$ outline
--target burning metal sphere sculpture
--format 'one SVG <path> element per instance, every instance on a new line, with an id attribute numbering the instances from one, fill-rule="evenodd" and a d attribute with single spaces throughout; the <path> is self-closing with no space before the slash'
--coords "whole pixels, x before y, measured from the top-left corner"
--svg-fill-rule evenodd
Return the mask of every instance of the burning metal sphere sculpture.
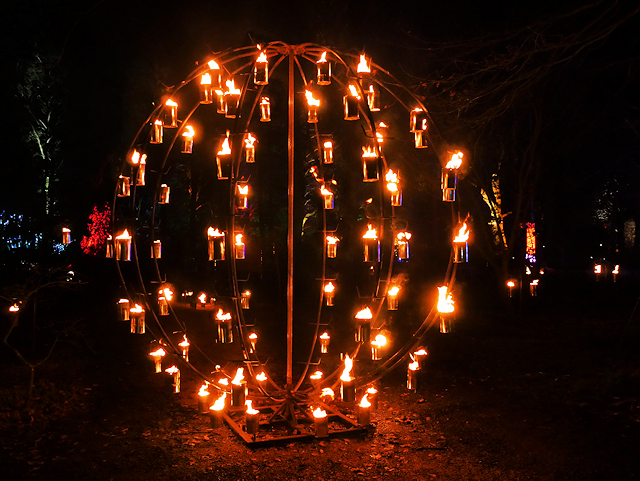
<path id="1" fill-rule="evenodd" d="M 168 361 L 183 363 L 206 381 L 200 393 L 199 411 L 210 415 L 213 428 L 219 427 L 223 418 L 248 443 L 260 442 L 260 425 L 284 420 L 294 432 L 306 421 L 316 426 L 307 436 L 324 437 L 332 432 L 326 421 L 342 423 L 344 433 L 370 425 L 370 410 L 366 394 L 360 407 L 359 424 L 323 405 L 329 391 L 340 390 L 343 401 L 354 402 L 358 386 L 366 388 L 400 363 L 406 363 L 428 329 L 445 315 L 437 310 L 434 294 L 431 311 L 394 345 L 389 327 L 402 310 L 409 250 L 406 179 L 399 171 L 428 153 L 440 161 L 442 200 L 450 204 L 454 228 L 460 216 L 456 194 L 462 152 L 446 152 L 430 127 L 431 118 L 421 100 L 370 58 L 341 53 L 315 44 L 291 45 L 274 41 L 266 45 L 224 51 L 194 70 L 151 114 L 133 140 L 118 179 L 112 219 L 116 264 L 128 296 L 119 302 L 120 319 L 132 321 L 132 332 L 152 334 L 160 343 Z M 286 324 L 285 381 L 281 386 L 266 375 L 260 344 L 251 320 L 265 332 Z M 286 257 L 285 312 L 286 322 L 268 324 L 253 312 L 274 317 L 278 309 L 268 306 L 279 294 L 269 269 Z M 466 240 L 455 239 L 444 281 L 450 290 L 457 264 L 468 261 Z M 309 333 L 308 357 L 294 373 L 294 327 Z M 342 312 L 355 313 L 347 322 L 356 332 L 355 341 L 337 341 L 344 326 L 333 325 L 330 347 L 327 325 Z M 335 345 L 352 364 L 326 362 L 332 373 L 324 375 L 310 366 L 328 360 Z M 401 114 L 409 118 L 409 127 L 389 124 Z M 233 378 L 218 366 L 232 363 L 238 370 Z M 168 278 L 183 292 L 181 297 L 165 286 Z M 226 411 L 246 417 L 244 428 Z M 255 402 L 245 412 L 245 395 Z M 353 360 L 363 360 L 364 369 L 354 368 Z M 164 358 L 155 356 L 158 371 Z M 287 435 L 287 440 L 306 435 Z"/>

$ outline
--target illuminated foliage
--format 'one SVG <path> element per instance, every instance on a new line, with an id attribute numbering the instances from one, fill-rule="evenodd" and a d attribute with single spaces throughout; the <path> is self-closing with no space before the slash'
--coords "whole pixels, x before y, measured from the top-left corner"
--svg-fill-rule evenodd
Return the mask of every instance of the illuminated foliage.
<path id="1" fill-rule="evenodd" d="M 81 248 L 85 254 L 94 255 L 101 255 L 105 253 L 106 242 L 109 235 L 109 226 L 111 218 L 111 211 L 108 205 L 105 205 L 101 211 L 95 205 L 92 213 L 89 217 L 90 221 L 87 225 L 90 235 L 89 237 L 83 236 L 81 243 Z"/>

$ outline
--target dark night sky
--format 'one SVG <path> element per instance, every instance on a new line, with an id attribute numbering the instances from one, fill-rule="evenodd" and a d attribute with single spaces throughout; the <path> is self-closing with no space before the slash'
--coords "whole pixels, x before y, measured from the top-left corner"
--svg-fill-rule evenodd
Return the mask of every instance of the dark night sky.
<path id="1" fill-rule="evenodd" d="M 141 121 L 146 117 L 162 88 L 178 82 L 211 52 L 266 41 L 280 40 L 290 43 L 315 42 L 354 52 L 365 50 L 389 70 L 409 73 L 429 71 L 417 53 L 423 39 L 432 42 L 449 41 L 512 30 L 586 2 L 512 1 L 475 2 L 459 0 L 443 2 L 379 2 L 320 0 L 308 2 L 262 1 L 221 2 L 217 1 L 51 1 L 13 2 L 3 13 L 0 26 L 4 71 L 1 86 L 4 103 L 10 107 L 0 126 L 4 149 L 0 182 L 3 188 L 2 202 L 10 202 L 11 191 L 6 185 L 17 185 L 11 175 L 25 175 L 13 163 L 27 155 L 16 140 L 20 135 L 22 118 L 15 100 L 13 65 L 27 54 L 35 41 L 53 54 L 65 75 L 65 148 L 73 168 L 66 171 L 74 194 L 87 212 L 109 192 L 114 160 L 119 157 Z M 609 78 L 610 85 L 600 85 L 603 98 L 593 99 L 602 122 L 612 127 L 628 125 L 626 132 L 616 128 L 595 137 L 588 150 L 597 154 L 598 158 L 589 159 L 587 171 L 576 176 L 592 189 L 593 180 L 604 175 L 597 162 L 616 167 L 621 162 L 637 162 L 637 118 L 629 118 L 629 112 L 637 112 L 637 95 L 622 74 L 620 78 Z M 638 56 L 637 29 L 628 28 L 612 41 L 603 43 L 595 54 L 602 66 L 608 58 Z M 553 169 L 557 175 L 569 177 L 572 184 L 576 182 L 575 164 L 571 162 Z M 567 205 L 577 209 L 585 205 L 580 199 L 567 199 Z M 612 150 L 612 136 L 619 135 L 620 150 Z M 628 100 L 610 100 L 622 90 Z M 577 72 L 566 72 L 569 82 Z M 590 99 L 577 99 L 583 107 Z"/>

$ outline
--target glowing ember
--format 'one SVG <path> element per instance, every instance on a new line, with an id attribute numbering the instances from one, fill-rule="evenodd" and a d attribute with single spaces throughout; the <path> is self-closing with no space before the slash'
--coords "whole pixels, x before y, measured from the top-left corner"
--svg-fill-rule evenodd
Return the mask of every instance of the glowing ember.
<path id="1" fill-rule="evenodd" d="M 438 295 L 439 295 L 438 299 L 437 308 L 438 312 L 443 313 L 450 313 L 454 311 L 454 303 L 452 298 L 452 294 L 447 292 L 447 286 L 438 287 Z"/>
<path id="2" fill-rule="evenodd" d="M 367 391 L 368 394 L 372 394 L 372 395 L 377 393 L 379 391 L 374 387 L 372 386 L 368 388 Z"/>
<path id="3" fill-rule="evenodd" d="M 509 280 L 510 281 L 507 281 L 506 285 L 508 286 L 506 287 L 512 288 L 516 286 L 515 281 L 511 280 Z"/>
<path id="4" fill-rule="evenodd" d="M 334 284 L 332 282 L 328 282 L 324 287 L 324 292 L 326 293 L 330 293 L 334 292 L 335 288 Z"/>
<path id="5" fill-rule="evenodd" d="M 362 153 L 362 158 L 377 158 L 378 156 L 376 152 L 374 147 L 370 146 L 365 146 L 367 147 L 362 147 L 363 155 Z"/>
<path id="6" fill-rule="evenodd" d="M 267 376 L 266 373 L 262 372 L 256 375 L 256 380 L 259 382 L 263 382 L 267 380 Z"/>
<path id="7" fill-rule="evenodd" d="M 223 393 L 213 404 L 210 408 L 210 410 L 215 411 L 220 411 L 224 410 L 225 407 L 226 393 Z"/>
<path id="8" fill-rule="evenodd" d="M 356 314 L 355 318 L 358 319 L 372 319 L 372 313 L 369 307 L 365 307 Z"/>
<path id="9" fill-rule="evenodd" d="M 416 361 L 414 361 L 410 363 L 409 362 L 408 369 L 412 371 L 416 371 L 419 370 L 419 363 Z"/>
<path id="10" fill-rule="evenodd" d="M 172 375 L 180 371 L 178 370 L 180 369 L 176 368 L 178 367 L 174 365 L 170 367 L 166 369 L 165 368 L 165 372 Z"/>
<path id="11" fill-rule="evenodd" d="M 350 83 L 348 87 L 349 89 L 349 94 L 359 100 L 361 98 L 359 93 L 358 90 L 355 85 L 351 84 Z"/>
<path id="12" fill-rule="evenodd" d="M 166 351 L 162 348 L 158 348 L 156 351 L 150 352 L 150 356 L 155 357 L 162 357 L 166 355 Z"/>
<path id="13" fill-rule="evenodd" d="M 221 321 L 227 321 L 231 320 L 231 313 L 224 313 L 222 309 L 220 308 L 217 313 L 216 316 L 216 320 Z"/>
<path id="14" fill-rule="evenodd" d="M 191 125 L 187 125 L 186 127 L 185 125 L 185 129 L 181 136 L 185 136 L 183 137 L 191 139 L 194 137 L 195 133 L 195 132 L 192 126 Z"/>
<path id="15" fill-rule="evenodd" d="M 9 307 L 9 312 L 18 312 L 20 309 L 19 305 L 16 303 Z"/>
<path id="16" fill-rule="evenodd" d="M 382 334 L 377 334 L 374 340 L 372 342 L 371 340 L 371 345 L 376 348 L 380 348 L 385 346 L 387 343 L 387 337 Z"/>
<path id="17" fill-rule="evenodd" d="M 367 408 L 371 407 L 371 404 L 368 399 L 368 393 L 365 393 L 360 403 L 359 402 L 359 406 L 363 408 Z"/>
<path id="18" fill-rule="evenodd" d="M 312 91 L 306 90 L 305 92 L 305 96 L 309 107 L 319 107 L 320 103 L 320 100 L 315 98 Z"/>
<path id="19" fill-rule="evenodd" d="M 388 291 L 388 295 L 392 297 L 394 297 L 398 295 L 400 288 L 399 286 L 392 286 Z"/>
<path id="20" fill-rule="evenodd" d="M 325 399 L 332 400 L 335 398 L 335 394 L 333 390 L 332 389 L 327 387 L 328 388 L 323 388 L 321 392 L 321 398 Z"/>
<path id="21" fill-rule="evenodd" d="M 131 235 L 129 234 L 127 229 L 126 229 L 118 236 L 116 236 L 116 239 L 125 240 L 129 240 L 131 239 Z"/>
<path id="22" fill-rule="evenodd" d="M 200 388 L 198 392 L 198 396 L 202 397 L 206 397 L 210 395 L 209 391 L 208 390 L 208 383 L 205 382 Z"/>
<path id="23" fill-rule="evenodd" d="M 247 400 L 245 403 L 246 407 L 246 414 L 252 415 L 256 415 L 260 412 L 252 407 L 252 402 L 251 400 Z"/>
<path id="24" fill-rule="evenodd" d="M 352 381 L 352 379 L 351 372 L 353 368 L 353 361 L 349 356 L 347 353 L 345 356 L 344 365 L 344 369 L 340 378 L 340 380 L 344 382 L 348 382 Z"/>
<path id="25" fill-rule="evenodd" d="M 452 170 L 456 170 L 460 168 L 462 161 L 462 160 L 464 154 L 460 151 L 456 151 L 458 152 L 453 153 L 451 158 L 446 165 L 445 169 Z"/>
<path id="26" fill-rule="evenodd" d="M 377 230 L 370 224 L 368 224 L 368 228 L 367 232 L 363 235 L 363 239 L 367 239 L 368 238 L 373 239 L 377 239 Z"/>
<path id="27" fill-rule="evenodd" d="M 207 300 L 207 296 L 206 293 L 201 293 L 198 297 L 199 300 L 201 304 L 205 304 Z"/>
<path id="28" fill-rule="evenodd" d="M 218 228 L 209 227 L 207 233 L 208 237 L 224 237 L 224 233 L 219 231 Z"/>
<path id="29" fill-rule="evenodd" d="M 245 147 L 250 148 L 254 147 L 254 145 L 257 139 L 254 137 L 253 137 L 251 133 L 248 133 L 246 138 L 244 139 L 245 145 Z"/>
<path id="30" fill-rule="evenodd" d="M 242 239 L 243 235 L 244 234 L 237 234 L 235 237 L 235 244 L 238 245 L 243 245 Z"/>
<path id="31" fill-rule="evenodd" d="M 466 221 L 460 228 L 458 233 L 454 238 L 453 242 L 456 243 L 463 243 L 468 241 L 470 232 L 469 232 L 467 224 L 466 225 Z"/>
<path id="32" fill-rule="evenodd" d="M 322 379 L 323 375 L 323 372 L 318 370 L 316 371 L 310 375 L 310 379 L 313 380 L 318 380 Z"/>
<path id="33" fill-rule="evenodd" d="M 370 64 L 367 60 L 364 54 L 361 54 L 359 63 L 357 67 L 357 73 L 370 73 L 371 71 Z"/>
<path id="34" fill-rule="evenodd" d="M 236 374 L 234 378 L 231 382 L 232 384 L 237 385 L 241 385 L 244 380 L 244 369 L 243 367 L 239 367 L 236 372 Z"/>
<path id="35" fill-rule="evenodd" d="M 314 419 L 315 418 L 325 418 L 327 415 L 326 411 L 318 407 L 313 412 Z"/>
<path id="36" fill-rule="evenodd" d="M 229 136 L 230 132 L 227 130 L 226 134 L 226 138 L 223 141 L 220 149 L 217 154 L 218 155 L 229 155 L 231 154 L 231 150 L 229 142 Z"/>
<path id="37" fill-rule="evenodd" d="M 620 267 L 619 265 L 615 265 L 614 269 L 612 270 L 612 274 L 616 275 L 619 274 L 619 267 Z"/>

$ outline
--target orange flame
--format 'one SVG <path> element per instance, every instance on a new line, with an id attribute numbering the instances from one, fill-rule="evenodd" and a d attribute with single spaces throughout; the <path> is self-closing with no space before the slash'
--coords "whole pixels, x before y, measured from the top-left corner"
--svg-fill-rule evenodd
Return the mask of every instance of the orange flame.
<path id="1" fill-rule="evenodd" d="M 408 232 L 404 231 L 403 232 L 399 232 L 396 237 L 398 242 L 398 243 L 407 242 L 412 236 L 412 234 Z"/>
<path id="2" fill-rule="evenodd" d="M 204 73 L 201 77 L 201 85 L 211 85 L 212 81 L 211 76 L 209 73 Z"/>
<path id="3" fill-rule="evenodd" d="M 371 71 L 370 64 L 367 60 L 364 54 L 361 54 L 359 63 L 357 67 L 357 73 L 370 73 Z"/>
<path id="4" fill-rule="evenodd" d="M 13 305 L 9 307 L 9 312 L 18 312 L 20 309 L 19 305 L 16 303 L 13 304 Z"/>
<path id="5" fill-rule="evenodd" d="M 460 151 L 456 151 L 458 152 L 453 153 L 448 163 L 447 163 L 445 168 L 449 170 L 456 170 L 460 168 L 464 154 Z"/>
<path id="6" fill-rule="evenodd" d="M 179 105 L 176 102 L 171 99 L 168 99 L 165 103 L 166 106 L 172 107 L 176 107 Z"/>
<path id="7" fill-rule="evenodd" d="M 365 146 L 367 147 L 362 147 L 363 155 L 362 153 L 362 158 L 377 158 L 378 156 L 373 146 Z"/>
<path id="8" fill-rule="evenodd" d="M 320 103 L 320 100 L 315 98 L 312 91 L 306 90 L 305 92 L 305 96 L 309 107 L 319 107 Z"/>
<path id="9" fill-rule="evenodd" d="M 368 394 L 375 394 L 379 391 L 374 387 L 372 386 L 368 388 L 367 391 Z"/>
<path id="10" fill-rule="evenodd" d="M 394 297 L 398 295 L 400 288 L 399 286 L 393 286 L 388 290 L 388 294 L 390 297 Z"/>
<path id="11" fill-rule="evenodd" d="M 244 234 L 236 234 L 235 239 L 235 245 L 243 245 L 242 239 L 243 235 Z"/>
<path id="12" fill-rule="evenodd" d="M 335 287 L 333 283 L 332 282 L 328 282 L 324 287 L 324 292 L 327 293 L 331 293 L 335 291 Z"/>
<path id="13" fill-rule="evenodd" d="M 213 404 L 210 408 L 210 410 L 215 411 L 221 411 L 224 409 L 225 405 L 226 393 L 223 393 Z"/>
<path id="14" fill-rule="evenodd" d="M 187 337 L 186 338 L 186 334 L 184 334 L 183 337 L 183 341 L 178 344 L 178 346 L 183 347 L 189 347 L 190 345 L 190 343 Z"/>
<path id="15" fill-rule="evenodd" d="M 244 369 L 243 367 L 239 367 L 236 372 L 236 374 L 234 378 L 231 382 L 232 384 L 237 385 L 241 385 L 241 384 L 244 379 Z"/>
<path id="16" fill-rule="evenodd" d="M 253 408 L 252 405 L 252 401 L 250 400 L 246 400 L 245 404 L 246 406 L 246 414 L 251 415 L 255 415 L 259 414 L 259 411 Z"/>
<path id="17" fill-rule="evenodd" d="M 219 231 L 219 229 L 217 228 L 209 227 L 207 233 L 208 237 L 224 237 L 224 233 Z"/>
<path id="18" fill-rule="evenodd" d="M 328 398 L 331 400 L 333 400 L 335 396 L 334 391 L 330 388 L 326 387 L 328 388 L 323 388 L 321 392 L 321 398 Z"/>
<path id="19" fill-rule="evenodd" d="M 208 63 L 209 68 L 212 70 L 217 70 L 220 68 L 218 64 L 215 60 L 210 60 Z"/>
<path id="20" fill-rule="evenodd" d="M 367 232 L 363 235 L 363 239 L 371 238 L 372 239 L 377 239 L 377 230 L 370 224 L 368 224 L 368 228 Z"/>
<path id="21" fill-rule="evenodd" d="M 439 296 L 438 300 L 437 307 L 438 312 L 443 313 L 450 313 L 454 311 L 454 303 L 452 298 L 452 294 L 447 292 L 447 286 L 438 287 L 438 292 Z"/>
<path id="22" fill-rule="evenodd" d="M 267 380 L 267 376 L 265 372 L 262 372 L 256 375 L 256 380 L 259 382 L 263 382 Z"/>
<path id="23" fill-rule="evenodd" d="M 355 316 L 356 319 L 372 319 L 372 313 L 369 307 L 365 307 L 359 311 L 358 312 Z"/>
<path id="24" fill-rule="evenodd" d="M 177 368 L 178 367 L 174 365 L 164 370 L 169 374 L 174 374 L 179 372 L 179 369 Z"/>
<path id="25" fill-rule="evenodd" d="M 416 361 L 414 361 L 410 363 L 409 362 L 408 369 L 412 371 L 416 371 L 419 370 L 419 363 Z"/>
<path id="26" fill-rule="evenodd" d="M 229 95 L 236 94 L 234 95 L 239 95 L 241 94 L 241 90 L 235 87 L 234 79 L 230 79 L 225 82 L 225 83 L 227 87 L 227 92 L 225 92 L 225 94 Z"/>
<path id="27" fill-rule="evenodd" d="M 186 125 L 185 128 L 184 132 L 181 135 L 187 138 L 193 138 L 195 134 L 194 128 L 190 125 Z"/>
<path id="28" fill-rule="evenodd" d="M 315 418 L 325 418 L 327 415 L 326 411 L 318 407 L 313 412 L 314 419 Z"/>
<path id="29" fill-rule="evenodd" d="M 310 375 L 310 379 L 315 380 L 320 380 L 323 376 L 323 372 L 318 370 L 316 371 Z"/>
<path id="30" fill-rule="evenodd" d="M 116 239 L 126 240 L 130 240 L 131 239 L 131 235 L 129 234 L 127 229 L 125 229 L 120 236 L 116 236 Z"/>
<path id="31" fill-rule="evenodd" d="M 602 266 L 600 264 L 596 264 L 594 267 L 594 273 L 599 274 L 603 273 L 602 272 Z"/>
<path id="32" fill-rule="evenodd" d="M 355 85 L 351 84 L 349 84 L 348 89 L 349 89 L 349 93 L 350 95 L 359 99 L 361 98 L 359 93 L 358 90 Z"/>
<path id="33" fill-rule="evenodd" d="M 377 334 L 375 338 L 371 343 L 372 346 L 375 347 L 379 348 L 384 347 L 387 343 L 387 339 L 385 335 L 381 334 Z"/>
<path id="34" fill-rule="evenodd" d="M 467 224 L 466 225 L 466 221 L 460 228 L 458 233 L 454 238 L 453 242 L 456 243 L 463 243 L 468 241 L 470 232 L 469 232 Z"/>
<path id="35" fill-rule="evenodd" d="M 226 134 L 226 138 L 223 141 L 220 149 L 217 154 L 220 155 L 229 155 L 231 154 L 231 150 L 229 142 L 229 136 L 230 132 L 227 130 Z"/>
<path id="36" fill-rule="evenodd" d="M 256 61 L 259 63 L 267 63 L 268 61 L 267 56 L 265 51 L 261 51 L 261 52 Z"/>
<path id="37" fill-rule="evenodd" d="M 349 356 L 348 354 L 345 355 L 344 366 L 345 366 L 342 374 L 340 378 L 340 380 L 346 382 L 350 382 L 352 379 L 351 372 L 353 368 L 353 361 Z"/>
<path id="38" fill-rule="evenodd" d="M 231 313 L 224 313 L 224 311 L 220 308 L 217 313 L 216 316 L 216 320 L 221 321 L 226 321 L 231 320 Z"/>
<path id="39" fill-rule="evenodd" d="M 159 358 L 164 356 L 166 355 L 166 351 L 162 348 L 158 348 L 156 351 L 150 352 L 150 356 Z"/>
<path id="40" fill-rule="evenodd" d="M 327 53 L 325 50 L 321 55 L 321 56 L 317 62 L 318 63 L 323 63 L 327 62 L 327 61 L 326 57 Z"/>
<path id="41" fill-rule="evenodd" d="M 371 404 L 368 399 L 368 393 L 365 393 L 360 403 L 359 402 L 359 406 L 363 408 L 367 408 L 371 407 Z"/>
<path id="42" fill-rule="evenodd" d="M 202 397 L 206 397 L 210 395 L 209 391 L 208 390 L 208 383 L 205 382 L 200 388 L 198 392 L 198 396 Z"/>
<path id="43" fill-rule="evenodd" d="M 325 331 L 319 337 L 324 340 L 328 340 L 330 339 L 330 335 L 329 333 Z"/>
<path id="44" fill-rule="evenodd" d="M 339 242 L 339 238 L 335 236 L 328 235 L 326 236 L 327 244 L 331 245 L 336 244 Z"/>
<path id="45" fill-rule="evenodd" d="M 257 139 L 250 133 L 248 133 L 246 138 L 244 139 L 245 145 L 248 148 L 254 147 L 254 145 Z"/>

